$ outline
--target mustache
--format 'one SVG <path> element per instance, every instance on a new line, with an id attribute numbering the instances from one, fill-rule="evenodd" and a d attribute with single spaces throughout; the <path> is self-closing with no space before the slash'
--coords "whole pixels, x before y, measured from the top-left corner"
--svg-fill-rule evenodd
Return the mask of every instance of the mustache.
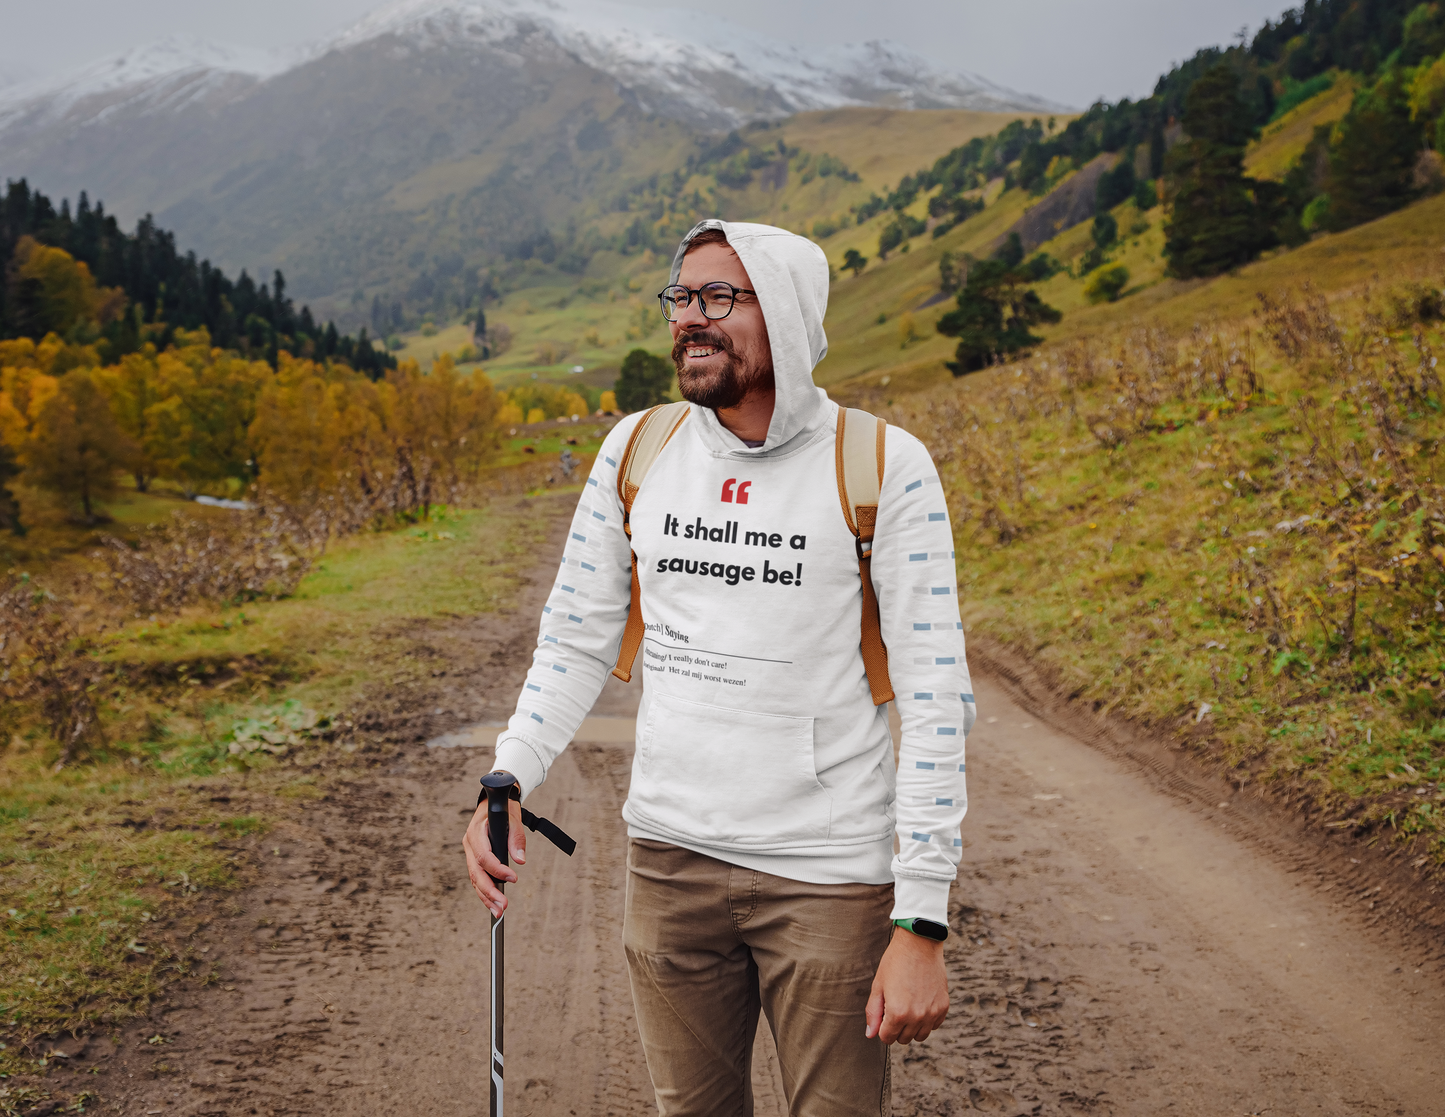
<path id="1" fill-rule="evenodd" d="M 679 336 L 672 349 L 671 357 L 679 372 L 683 367 L 687 348 L 702 345 L 711 345 L 730 357 L 735 357 L 734 345 L 730 337 L 723 333 L 706 329 Z"/>

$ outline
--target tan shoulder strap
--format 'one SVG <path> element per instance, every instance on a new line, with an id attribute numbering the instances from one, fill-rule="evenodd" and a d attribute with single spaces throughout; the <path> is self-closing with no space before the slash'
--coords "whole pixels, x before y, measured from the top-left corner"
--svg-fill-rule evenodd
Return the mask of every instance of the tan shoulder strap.
<path id="1" fill-rule="evenodd" d="M 847 527 L 855 536 L 863 595 L 860 646 L 875 706 L 891 701 L 894 695 L 888 670 L 887 650 L 882 638 L 879 605 L 871 578 L 871 556 L 884 471 L 887 422 L 862 410 L 839 407 L 836 437 L 836 471 L 840 502 Z"/>
<path id="2" fill-rule="evenodd" d="M 686 400 L 653 407 L 647 411 L 633 432 L 624 451 L 617 473 L 618 494 L 624 505 L 624 523 L 628 525 L 632 505 L 643 480 L 668 440 L 689 414 L 690 406 Z"/>
<path id="3" fill-rule="evenodd" d="M 653 407 L 647 412 L 634 430 L 623 453 L 617 472 L 618 493 L 624 508 L 623 527 L 631 539 L 630 514 L 637 494 L 646 475 L 664 447 L 688 415 L 690 407 L 686 400 Z M 628 616 L 619 650 L 618 661 L 611 673 L 624 682 L 630 682 L 632 669 L 645 632 L 640 599 L 640 587 L 636 556 L 634 551 L 631 558 L 631 593 Z"/>

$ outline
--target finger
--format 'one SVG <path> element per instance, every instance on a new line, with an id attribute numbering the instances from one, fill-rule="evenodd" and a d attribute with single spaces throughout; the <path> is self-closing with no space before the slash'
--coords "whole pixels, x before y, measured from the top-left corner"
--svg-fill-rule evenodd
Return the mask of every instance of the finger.
<path id="1" fill-rule="evenodd" d="M 477 861 L 490 876 L 509 883 L 516 882 L 518 878 L 515 872 L 509 867 L 503 865 L 492 852 L 490 843 L 489 824 L 484 821 L 482 838 L 478 845 Z"/>
<path id="2" fill-rule="evenodd" d="M 896 1043 L 907 1044 L 926 1038 L 928 1030 L 922 1021 L 908 1020 L 899 1029 Z"/>
<path id="3" fill-rule="evenodd" d="M 509 851 L 511 858 L 519 864 L 526 864 L 526 834 L 522 823 L 520 802 L 516 800 L 509 800 L 508 806 L 509 822 Z"/>
<path id="4" fill-rule="evenodd" d="M 883 993 L 881 987 L 875 982 L 866 1006 L 865 1015 L 866 1024 L 865 1031 L 866 1038 L 873 1038 L 877 1036 L 885 1014 L 885 1009 Z"/>
<path id="5" fill-rule="evenodd" d="M 898 1043 L 906 1021 L 899 1016 L 885 1011 L 878 1033 L 879 1040 L 886 1044 Z"/>
<path id="6" fill-rule="evenodd" d="M 478 867 L 489 877 L 508 882 L 514 882 L 518 879 L 516 873 L 508 867 L 502 866 L 491 852 L 483 825 L 481 834 L 476 836 L 469 829 L 463 844 L 467 854 L 469 874 L 474 866 Z"/>
<path id="7" fill-rule="evenodd" d="M 480 861 L 469 838 L 463 842 L 467 860 L 469 880 L 477 894 L 494 916 L 499 916 L 506 906 L 506 898 L 490 875 L 480 868 Z"/>
<path id="8" fill-rule="evenodd" d="M 507 900 L 504 894 L 496 887 L 495 883 L 487 874 L 480 872 L 474 872 L 469 875 L 474 889 L 490 912 L 495 917 L 500 917 L 507 906 Z"/>

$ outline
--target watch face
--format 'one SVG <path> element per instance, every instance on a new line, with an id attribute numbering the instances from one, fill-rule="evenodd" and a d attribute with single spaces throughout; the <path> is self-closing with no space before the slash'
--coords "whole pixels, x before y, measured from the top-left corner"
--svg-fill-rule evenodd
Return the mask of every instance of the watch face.
<path id="1" fill-rule="evenodd" d="M 921 936 L 940 941 L 945 940 L 949 934 L 946 926 L 933 921 L 919 918 L 913 921 L 913 931 Z"/>

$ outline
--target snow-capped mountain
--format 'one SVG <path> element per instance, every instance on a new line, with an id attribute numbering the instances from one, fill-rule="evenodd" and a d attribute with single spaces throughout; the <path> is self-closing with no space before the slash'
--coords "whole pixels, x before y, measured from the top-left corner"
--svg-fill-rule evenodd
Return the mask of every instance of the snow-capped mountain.
<path id="1" fill-rule="evenodd" d="M 376 10 L 333 39 L 285 53 L 220 46 L 188 36 L 173 36 L 92 64 L 61 77 L 27 81 L 0 88 L 0 135 L 13 124 L 98 123 L 121 111 L 160 112 L 243 97 L 261 83 L 334 52 L 345 53 L 383 38 L 420 51 L 474 47 L 516 53 L 542 38 L 629 89 L 643 110 L 705 127 L 731 127 L 753 118 L 852 105 L 883 105 L 906 108 L 965 108 L 986 111 L 1059 111 L 1063 106 L 1006 89 L 972 73 L 940 71 L 914 52 L 883 40 L 839 47 L 804 48 L 756 35 L 720 19 L 681 9 L 647 9 L 599 0 L 401 0 Z"/>
<path id="2" fill-rule="evenodd" d="M 987 111 L 1049 111 L 1063 108 L 1039 98 L 1005 89 L 975 74 L 941 72 L 922 57 L 895 44 L 877 41 L 840 47 L 805 48 L 750 33 L 722 19 L 683 9 L 634 7 L 600 0 L 399 0 L 368 15 L 325 47 L 340 50 L 388 35 L 423 47 L 471 42 L 500 46 L 540 31 L 588 65 L 609 74 L 636 93 L 647 110 L 707 125 L 733 125 L 752 117 L 852 105 L 887 105 L 912 108 L 966 108 Z"/>
<path id="3" fill-rule="evenodd" d="M 522 259 L 553 230 L 582 228 L 599 214 L 628 212 L 628 184 L 677 169 L 708 135 L 806 110 L 866 106 L 1048 112 L 1058 107 L 969 75 L 945 72 L 896 45 L 880 42 L 837 48 L 794 47 L 679 8 L 648 8 L 601 0 L 405 0 L 377 10 L 341 34 L 285 56 L 217 47 L 194 39 L 170 38 L 54 79 L 0 87 L 0 179 L 24 178 L 56 199 L 87 192 L 128 225 L 149 212 L 184 245 L 230 270 L 284 268 L 296 296 L 349 312 L 378 290 L 424 288 L 428 277 L 498 259 Z"/>
<path id="4" fill-rule="evenodd" d="M 80 122 L 97 122 L 127 107 L 150 111 L 181 108 L 213 96 L 239 96 L 262 80 L 285 71 L 296 59 L 284 54 L 219 46 L 194 37 L 175 35 L 94 63 L 56 78 L 31 79 L 0 88 L 0 132 L 23 119 L 33 126 L 78 116 Z"/>

